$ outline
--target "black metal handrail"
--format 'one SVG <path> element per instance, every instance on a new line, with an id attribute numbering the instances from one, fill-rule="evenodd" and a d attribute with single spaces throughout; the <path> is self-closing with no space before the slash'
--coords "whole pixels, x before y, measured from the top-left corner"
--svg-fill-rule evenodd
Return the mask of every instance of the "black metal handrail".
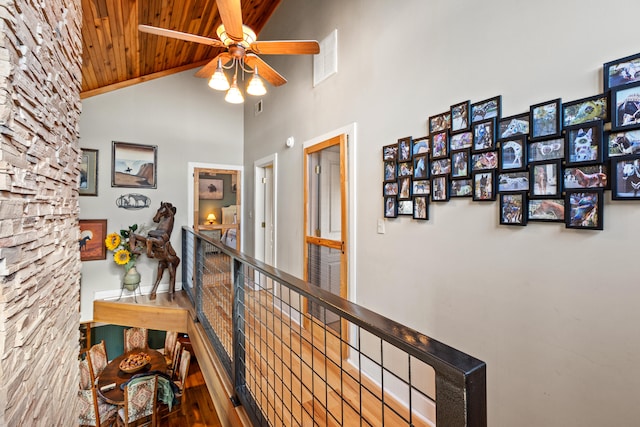
<path id="1" fill-rule="evenodd" d="M 360 331 L 365 331 L 380 340 L 380 347 L 390 345 L 407 355 L 407 360 L 415 359 L 431 367 L 435 373 L 435 417 L 439 427 L 487 427 L 486 402 L 486 366 L 484 362 L 383 316 L 313 285 L 195 232 L 191 228 L 182 227 L 183 253 L 183 287 L 193 301 L 199 319 L 203 324 L 238 394 L 239 399 L 257 425 L 267 425 L 268 411 L 275 412 L 275 408 L 260 407 L 260 390 L 247 390 L 247 374 L 246 347 L 251 345 L 252 334 L 247 334 L 245 320 L 251 305 L 246 302 L 248 292 L 269 290 L 261 287 L 261 283 L 269 282 L 276 284 L 289 295 L 299 295 L 333 313 Z M 203 293 L 215 287 L 206 285 L 207 278 L 217 276 L 232 279 L 231 293 L 233 312 L 232 349 L 224 345 L 219 327 L 211 323 L 211 309 L 204 306 L 225 304 L 224 297 L 215 297 L 218 301 L 207 300 Z M 413 395 L 414 387 L 409 369 L 408 379 L 399 374 L 391 376 Z M 224 260 L 219 272 L 208 271 L 211 254 L 218 260 Z M 363 355 L 369 363 L 377 358 L 368 356 L 356 345 L 349 344 L 349 351 Z M 288 414 L 283 411 L 271 416 L 279 419 L 293 419 L 295 425 L 295 414 Z M 382 377 L 391 371 L 381 362 L 376 362 L 376 368 L 383 372 Z M 279 305 L 291 303 L 273 296 L 269 295 Z M 409 415 L 407 425 L 413 425 Z M 230 275 L 222 270 L 228 267 Z M 413 411 L 409 396 L 409 409 Z M 381 404 L 385 405 L 383 392 Z M 305 412 L 304 416 L 316 416 Z M 359 369 L 363 370 L 362 364 L 358 364 Z"/>

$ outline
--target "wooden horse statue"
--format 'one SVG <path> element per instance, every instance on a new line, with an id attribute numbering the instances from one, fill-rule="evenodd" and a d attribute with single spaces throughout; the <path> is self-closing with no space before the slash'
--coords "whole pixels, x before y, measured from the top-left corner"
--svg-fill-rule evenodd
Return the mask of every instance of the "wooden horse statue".
<path id="1" fill-rule="evenodd" d="M 158 286 L 165 269 L 169 269 L 170 278 L 169 293 L 170 300 L 174 298 L 176 273 L 180 260 L 170 242 L 170 239 L 173 228 L 176 209 L 170 202 L 161 202 L 161 205 L 152 220 L 158 224 L 157 228 L 148 232 L 147 237 L 132 233 L 130 237 L 130 243 L 131 247 L 135 253 L 140 253 L 140 249 L 137 247 L 139 243 L 146 244 L 146 253 L 149 258 L 156 258 L 158 262 L 157 276 L 150 295 L 150 299 L 155 299 Z"/>

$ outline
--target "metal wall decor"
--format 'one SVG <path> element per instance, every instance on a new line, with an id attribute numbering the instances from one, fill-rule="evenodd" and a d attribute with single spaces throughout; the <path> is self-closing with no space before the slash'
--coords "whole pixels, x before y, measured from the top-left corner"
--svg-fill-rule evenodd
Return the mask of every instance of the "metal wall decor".
<path id="1" fill-rule="evenodd" d="M 119 196 L 116 200 L 117 207 L 129 210 L 137 210 L 149 207 L 151 203 L 151 199 L 145 195 L 134 193 L 130 193 Z"/>

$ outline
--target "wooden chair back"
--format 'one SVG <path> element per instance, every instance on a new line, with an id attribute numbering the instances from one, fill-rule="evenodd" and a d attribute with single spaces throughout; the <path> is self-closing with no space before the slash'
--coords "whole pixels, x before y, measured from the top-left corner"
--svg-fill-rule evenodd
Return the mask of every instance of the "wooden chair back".
<path id="1" fill-rule="evenodd" d="M 88 358 L 80 361 L 80 385 L 78 395 L 80 408 L 78 422 L 79 426 L 89 426 L 96 427 L 106 425 L 112 425 L 117 411 L 117 407 L 98 400 L 97 393 L 95 386 L 91 381 L 88 362 Z"/>
<path id="2" fill-rule="evenodd" d="M 142 422 L 146 423 L 151 417 L 151 426 L 156 426 L 157 410 L 157 405 L 158 377 L 155 375 L 133 380 L 126 385 L 124 391 L 124 406 L 118 410 L 118 414 L 117 421 L 119 426 L 131 426 L 138 425 Z"/>
<path id="3" fill-rule="evenodd" d="M 166 334 L 163 352 L 168 366 L 169 368 L 172 364 L 174 356 L 174 352 L 175 344 L 177 340 L 178 333 L 174 331 L 167 331 Z"/>
<path id="4" fill-rule="evenodd" d="M 87 352 L 87 358 L 91 380 L 91 383 L 95 385 L 96 379 L 105 368 L 107 366 L 108 362 L 106 347 L 104 340 L 99 341 L 101 342 L 92 346 Z"/>
<path id="5" fill-rule="evenodd" d="M 124 330 L 124 352 L 128 352 L 137 349 L 146 349 L 148 346 L 148 330 L 145 328 L 133 327 Z"/>
<path id="6" fill-rule="evenodd" d="M 172 378 L 177 374 L 177 370 L 179 366 L 180 357 L 182 348 L 182 344 L 180 341 L 176 341 L 173 352 L 174 357 L 173 357 L 171 366 L 168 373 Z"/>

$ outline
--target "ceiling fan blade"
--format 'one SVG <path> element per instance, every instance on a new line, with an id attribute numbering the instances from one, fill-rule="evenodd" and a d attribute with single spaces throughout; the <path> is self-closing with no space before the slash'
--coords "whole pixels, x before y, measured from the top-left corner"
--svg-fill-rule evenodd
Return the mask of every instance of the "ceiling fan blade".
<path id="1" fill-rule="evenodd" d="M 317 41 L 309 40 L 296 40 L 294 41 L 257 41 L 251 44 L 250 49 L 257 54 L 317 54 L 321 51 Z"/>
<path id="2" fill-rule="evenodd" d="M 245 58 L 245 63 L 252 68 L 256 69 L 255 68 L 256 64 L 258 67 L 258 71 L 260 76 L 269 82 L 272 86 L 280 86 L 286 83 L 288 81 L 286 79 L 261 59 L 255 55 L 251 54 L 247 54 Z"/>
<path id="3" fill-rule="evenodd" d="M 139 31 L 156 35 L 178 39 L 202 44 L 217 47 L 225 47 L 225 45 L 219 40 L 187 33 L 152 26 L 141 24 L 138 27 Z"/>
<path id="4" fill-rule="evenodd" d="M 217 0 L 217 5 L 221 19 L 227 34 L 232 40 L 238 42 L 243 40 L 242 15 L 240 0 Z"/>
<path id="5" fill-rule="evenodd" d="M 226 65 L 233 57 L 227 52 L 221 53 L 212 60 L 205 65 L 197 72 L 195 74 L 196 77 L 205 78 L 210 78 L 214 73 L 217 67 L 218 59 L 221 59 L 223 65 Z"/>

